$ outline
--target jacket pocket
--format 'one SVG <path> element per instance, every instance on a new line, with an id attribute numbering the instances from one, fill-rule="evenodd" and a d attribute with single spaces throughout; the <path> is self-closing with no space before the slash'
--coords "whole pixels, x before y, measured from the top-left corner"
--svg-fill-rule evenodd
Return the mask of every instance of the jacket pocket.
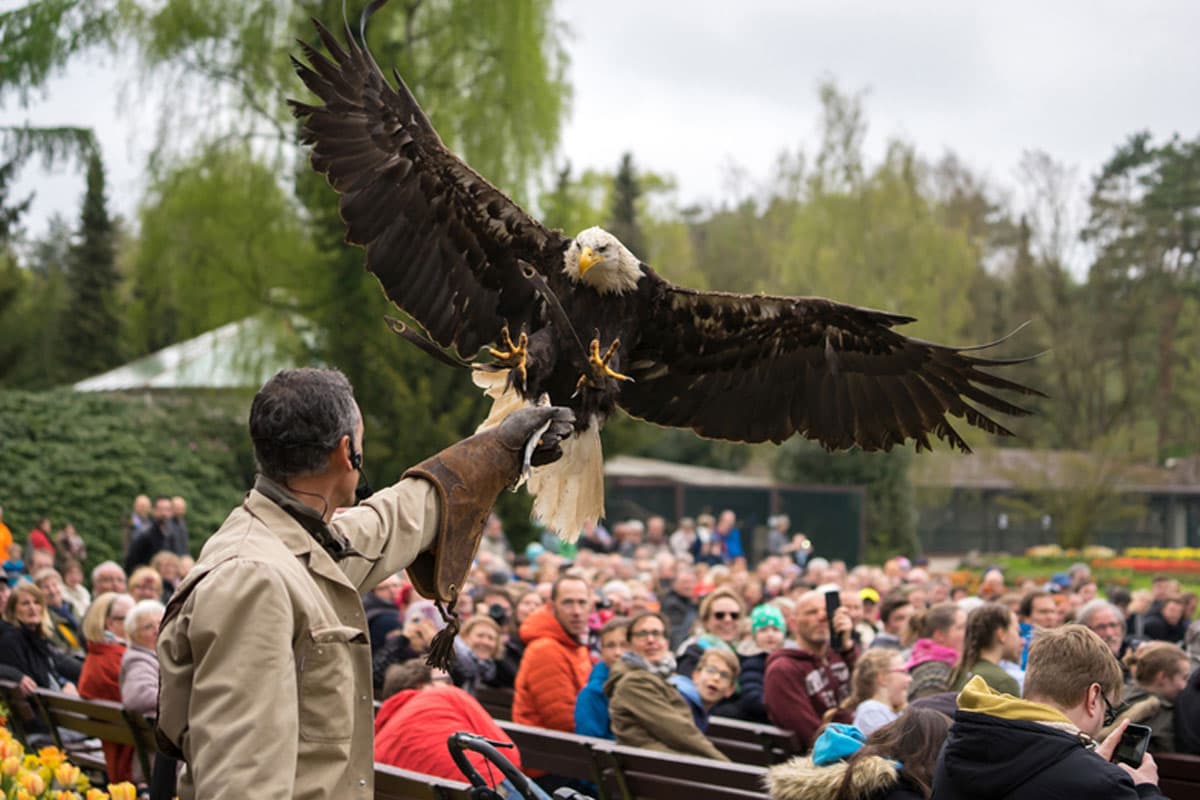
<path id="1" fill-rule="evenodd" d="M 327 626 L 312 629 L 298 665 L 299 675 L 299 715 L 300 735 L 303 740 L 322 742 L 347 742 L 353 735 L 354 691 L 354 648 L 363 646 L 363 635 L 358 629 L 346 626 Z"/>

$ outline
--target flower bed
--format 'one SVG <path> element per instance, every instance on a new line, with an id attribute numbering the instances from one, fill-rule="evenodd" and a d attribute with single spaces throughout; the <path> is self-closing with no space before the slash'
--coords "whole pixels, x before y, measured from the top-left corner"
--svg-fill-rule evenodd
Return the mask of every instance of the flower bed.
<path id="1" fill-rule="evenodd" d="M 107 792 L 91 787 L 88 778 L 55 747 L 44 747 L 35 754 L 26 753 L 23 745 L 16 739 L 5 725 L 0 724 L 0 796 L 7 800 L 136 800 L 136 789 L 132 783 L 110 784 Z"/>

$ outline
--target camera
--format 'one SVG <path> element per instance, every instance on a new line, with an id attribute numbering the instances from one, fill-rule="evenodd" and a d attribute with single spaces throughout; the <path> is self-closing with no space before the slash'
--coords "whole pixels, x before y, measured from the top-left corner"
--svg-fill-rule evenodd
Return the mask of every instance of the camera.
<path id="1" fill-rule="evenodd" d="M 497 603 L 491 603 L 488 608 L 488 616 L 498 624 L 502 626 L 508 621 L 508 610 L 504 605 Z"/>

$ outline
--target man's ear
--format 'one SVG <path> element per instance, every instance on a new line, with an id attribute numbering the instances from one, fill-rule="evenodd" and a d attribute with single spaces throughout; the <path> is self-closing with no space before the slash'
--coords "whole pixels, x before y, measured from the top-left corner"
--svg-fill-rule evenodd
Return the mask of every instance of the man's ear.
<path id="1" fill-rule="evenodd" d="M 351 443 L 349 435 L 343 435 L 330 453 L 329 457 L 331 466 L 335 466 L 345 469 L 352 469 L 350 462 L 350 447 Z"/>

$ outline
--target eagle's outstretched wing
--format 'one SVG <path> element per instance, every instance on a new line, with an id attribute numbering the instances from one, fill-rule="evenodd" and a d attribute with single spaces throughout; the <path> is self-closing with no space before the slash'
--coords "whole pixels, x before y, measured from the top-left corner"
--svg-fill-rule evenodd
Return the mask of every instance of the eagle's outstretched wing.
<path id="1" fill-rule="evenodd" d="M 435 341 L 469 358 L 484 345 L 497 341 L 501 326 L 508 323 L 515 333 L 522 323 L 532 323 L 541 301 L 520 271 L 519 259 L 545 269 L 568 244 L 559 233 L 548 230 L 446 148 L 398 74 L 392 87 L 368 53 L 347 30 L 345 47 L 325 27 L 315 24 L 328 56 L 301 42 L 308 65 L 292 58 L 296 71 L 323 105 L 289 101 L 302 125 L 302 141 L 312 146 L 311 162 L 340 195 L 340 211 L 347 228 L 346 241 L 366 248 L 368 270 L 377 277 L 387 297 L 417 320 Z"/>
<path id="2" fill-rule="evenodd" d="M 998 397 L 990 390 L 1006 390 L 1025 395 L 1042 395 L 1035 390 L 991 374 L 983 369 L 1019 363 L 1030 359 L 985 359 L 970 353 L 991 345 L 969 348 L 947 347 L 905 337 L 892 328 L 913 318 L 841 304 L 817 297 L 787 297 L 701 292 L 674 286 L 647 269 L 647 278 L 655 282 L 639 320 L 639 340 L 630 352 L 626 371 L 636 382 L 622 384 L 619 402 L 631 415 L 665 426 L 690 428 L 706 437 L 750 442 L 783 441 L 797 432 L 833 450 L 857 446 L 869 450 L 886 450 L 911 438 L 919 449 L 928 449 L 930 432 L 963 451 L 971 450 L 946 417 L 957 416 L 992 434 L 1012 435 L 984 412 L 1025 415 L 1029 412 Z"/>

